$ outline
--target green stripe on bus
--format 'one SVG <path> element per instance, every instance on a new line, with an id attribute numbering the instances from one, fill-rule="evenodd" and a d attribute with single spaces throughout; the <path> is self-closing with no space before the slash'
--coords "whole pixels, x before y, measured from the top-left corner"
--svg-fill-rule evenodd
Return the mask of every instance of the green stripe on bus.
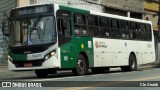
<path id="1" fill-rule="evenodd" d="M 27 61 L 27 54 L 14 54 L 10 52 L 9 53 L 10 57 L 14 60 L 12 61 Z"/>
<path id="2" fill-rule="evenodd" d="M 73 12 L 82 13 L 90 14 L 90 11 L 86 10 L 84 10 L 76 8 L 69 7 L 65 6 L 59 5 L 59 8 L 65 10 Z"/>

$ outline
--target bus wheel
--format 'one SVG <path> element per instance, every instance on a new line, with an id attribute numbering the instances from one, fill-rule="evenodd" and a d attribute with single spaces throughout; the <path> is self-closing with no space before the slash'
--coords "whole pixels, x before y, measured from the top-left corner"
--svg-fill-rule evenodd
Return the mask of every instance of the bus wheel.
<path id="1" fill-rule="evenodd" d="M 74 70 L 73 68 L 73 73 L 76 75 L 81 76 L 79 75 L 83 75 L 87 73 L 87 67 L 86 60 L 83 55 L 79 55 L 78 59 L 77 66 Z"/>
<path id="2" fill-rule="evenodd" d="M 35 70 L 35 75 L 36 73 L 37 77 L 42 78 L 44 78 L 48 76 L 48 73 L 44 70 Z"/>
<path id="3" fill-rule="evenodd" d="M 122 71 L 133 71 L 137 69 L 137 65 L 136 58 L 134 54 L 130 54 L 129 59 L 129 66 L 125 66 L 121 67 Z"/>

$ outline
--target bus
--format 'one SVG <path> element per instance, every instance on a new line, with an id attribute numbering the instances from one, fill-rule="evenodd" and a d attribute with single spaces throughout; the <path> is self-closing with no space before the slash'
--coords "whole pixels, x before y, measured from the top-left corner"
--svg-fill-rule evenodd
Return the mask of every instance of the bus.
<path id="1" fill-rule="evenodd" d="M 5 26 L 5 23 L 8 23 L 9 29 L 3 28 L 3 33 L 5 35 L 9 38 L 8 43 L 8 47 L 9 51 L 8 54 L 8 66 L 10 70 L 14 71 L 18 71 L 33 70 L 38 77 L 46 77 L 50 74 L 55 74 L 59 70 L 72 70 L 75 75 L 83 75 L 87 73 L 88 69 L 91 69 L 93 73 L 102 73 L 107 70 L 114 67 L 121 67 L 122 71 L 131 71 L 136 70 L 138 65 L 150 63 L 155 61 L 155 50 L 152 23 L 148 21 L 115 15 L 86 10 L 71 7 L 55 4 L 44 4 L 40 5 L 35 5 L 23 7 L 19 7 L 11 10 L 9 19 L 3 21 L 3 27 Z"/>

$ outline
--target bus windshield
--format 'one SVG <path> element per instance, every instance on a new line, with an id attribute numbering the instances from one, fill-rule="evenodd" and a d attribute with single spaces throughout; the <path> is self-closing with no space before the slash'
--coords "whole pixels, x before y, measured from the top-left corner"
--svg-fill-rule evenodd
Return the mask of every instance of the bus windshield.
<path id="1" fill-rule="evenodd" d="M 43 17 L 41 16 L 37 16 L 39 17 L 29 18 L 23 18 L 15 19 L 11 20 L 11 33 L 9 45 L 12 47 L 19 46 L 38 45 L 48 44 L 56 41 L 56 34 L 55 25 L 55 21 L 53 16 L 47 16 Z"/>

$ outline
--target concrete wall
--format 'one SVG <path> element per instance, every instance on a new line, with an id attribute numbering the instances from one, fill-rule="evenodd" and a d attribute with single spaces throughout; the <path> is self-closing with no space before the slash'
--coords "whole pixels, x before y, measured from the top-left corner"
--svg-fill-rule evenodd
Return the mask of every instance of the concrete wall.
<path id="1" fill-rule="evenodd" d="M 30 0 L 17 0 L 17 7 L 22 7 L 23 6 L 30 5 Z"/>
<path id="2" fill-rule="evenodd" d="M 102 0 L 101 2 L 102 4 L 107 6 L 110 7 L 116 8 L 129 11 L 142 12 L 143 12 L 143 4 L 144 0 Z"/>
<path id="3" fill-rule="evenodd" d="M 157 13 L 159 12 L 159 4 L 155 2 L 151 2 L 145 1 L 144 4 L 144 12 L 148 14 L 144 14 L 144 18 L 145 20 L 149 20 L 152 21 L 154 30 L 158 31 L 158 24 L 157 26 L 158 21 L 158 17 Z"/>
<path id="4" fill-rule="evenodd" d="M 143 19 L 143 15 L 142 12 L 144 11 L 143 6 L 143 4 L 144 0 L 102 0 L 101 3 L 102 4 L 105 6 L 106 6 L 105 11 L 107 13 L 115 14 L 123 16 L 126 16 L 134 18 Z"/>

